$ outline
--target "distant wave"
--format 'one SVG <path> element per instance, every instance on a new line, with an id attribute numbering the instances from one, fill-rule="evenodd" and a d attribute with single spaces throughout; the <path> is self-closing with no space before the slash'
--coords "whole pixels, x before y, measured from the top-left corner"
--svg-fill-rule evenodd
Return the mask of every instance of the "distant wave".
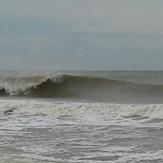
<path id="1" fill-rule="evenodd" d="M 124 83 L 119 81 L 101 78 L 82 76 L 77 76 L 66 74 L 62 74 L 64 75 L 58 75 L 51 77 L 45 77 L 47 76 L 41 77 L 26 77 L 21 78 L 21 77 L 17 78 L 13 77 L 7 78 L 0 80 L 0 95 L 23 95 L 39 97 L 64 97 L 71 96 L 79 94 L 83 91 L 87 91 L 101 89 L 105 86 L 110 87 L 115 84 L 122 83 Z"/>
<path id="2" fill-rule="evenodd" d="M 100 101 L 107 101 L 114 102 L 114 100 L 119 101 L 125 101 L 129 100 L 131 102 L 137 100 L 142 101 L 147 100 L 153 102 L 157 102 L 162 100 L 163 96 L 163 85 L 159 84 L 145 84 L 130 82 L 115 80 L 102 78 L 98 77 L 70 75 L 71 74 L 64 74 L 60 75 L 52 76 L 48 77 L 44 76 L 22 77 L 14 77 L 0 78 L 0 96 L 25 96 L 29 97 L 48 98 L 71 98 L 84 99 L 88 100 L 90 99 Z"/>

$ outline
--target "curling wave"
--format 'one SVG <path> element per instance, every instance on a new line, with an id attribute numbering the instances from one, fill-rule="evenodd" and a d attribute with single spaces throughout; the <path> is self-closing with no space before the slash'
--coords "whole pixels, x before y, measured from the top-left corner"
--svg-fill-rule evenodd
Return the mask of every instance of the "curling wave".
<path id="1" fill-rule="evenodd" d="M 22 77 L 10 77 L 0 78 L 0 96 L 25 96 L 29 97 L 48 98 L 70 98 L 90 100 L 116 102 L 120 102 L 127 101 L 132 102 L 136 101 L 143 102 L 149 101 L 153 103 L 154 102 L 162 102 L 163 94 L 163 85 L 159 84 L 145 84 L 116 80 L 97 77 L 83 76 L 78 76 L 66 74 L 58 75 L 48 77 L 46 76 Z"/>

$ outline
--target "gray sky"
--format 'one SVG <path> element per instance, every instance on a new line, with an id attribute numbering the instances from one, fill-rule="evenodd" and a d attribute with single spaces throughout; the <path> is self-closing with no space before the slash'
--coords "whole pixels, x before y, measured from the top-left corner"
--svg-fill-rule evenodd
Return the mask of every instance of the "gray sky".
<path id="1" fill-rule="evenodd" d="M 163 70 L 163 0 L 0 0 L 0 69 L 5 70 Z"/>

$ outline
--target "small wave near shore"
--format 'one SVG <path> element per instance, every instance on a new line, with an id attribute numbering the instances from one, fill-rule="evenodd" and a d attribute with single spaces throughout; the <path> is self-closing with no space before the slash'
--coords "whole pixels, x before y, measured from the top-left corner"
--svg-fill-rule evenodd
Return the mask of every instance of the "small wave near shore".
<path id="1" fill-rule="evenodd" d="M 73 116 L 77 117 L 79 116 L 88 117 L 92 115 L 97 115 L 97 117 L 105 116 L 108 117 L 139 117 L 143 117 L 157 119 L 163 119 L 163 104 L 147 104 L 149 105 L 141 104 L 125 104 L 103 103 L 91 103 L 69 102 L 57 102 L 37 100 L 17 100 L 1 99 L 0 102 L 0 115 L 8 115 L 13 114 L 17 115 L 21 114 L 30 115 L 45 115 L 58 117 L 61 116 Z"/>

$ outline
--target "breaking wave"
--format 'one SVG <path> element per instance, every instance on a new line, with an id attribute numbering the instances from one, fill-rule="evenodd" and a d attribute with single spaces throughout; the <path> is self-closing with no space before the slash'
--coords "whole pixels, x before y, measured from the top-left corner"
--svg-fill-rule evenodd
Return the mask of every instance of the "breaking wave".
<path id="1" fill-rule="evenodd" d="M 68 98 L 73 99 L 71 98 L 80 99 L 101 101 L 118 102 L 127 101 L 132 102 L 136 101 L 143 102 L 149 101 L 153 103 L 153 102 L 157 102 L 157 103 L 162 101 L 163 93 L 163 85 L 159 84 L 145 84 L 123 81 L 116 80 L 110 79 L 97 77 L 83 76 L 78 76 L 66 74 L 58 75 L 48 77 L 46 76 L 21 77 L 0 77 L 0 96 L 22 96 L 42 98 Z"/>
<path id="2" fill-rule="evenodd" d="M 89 118 L 94 115 L 94 116 L 98 118 L 103 117 L 102 119 L 105 117 L 125 117 L 132 118 L 145 117 L 157 119 L 163 119 L 163 104 L 125 104 L 103 103 L 92 103 L 70 102 L 58 102 L 35 100 L 9 100 L 5 99 L 5 100 L 1 99 L 0 102 L 0 115 L 4 114 L 5 115 L 10 115 L 14 114 L 19 115 L 19 114 L 32 115 L 45 115 L 57 117 L 89 117 Z"/>

